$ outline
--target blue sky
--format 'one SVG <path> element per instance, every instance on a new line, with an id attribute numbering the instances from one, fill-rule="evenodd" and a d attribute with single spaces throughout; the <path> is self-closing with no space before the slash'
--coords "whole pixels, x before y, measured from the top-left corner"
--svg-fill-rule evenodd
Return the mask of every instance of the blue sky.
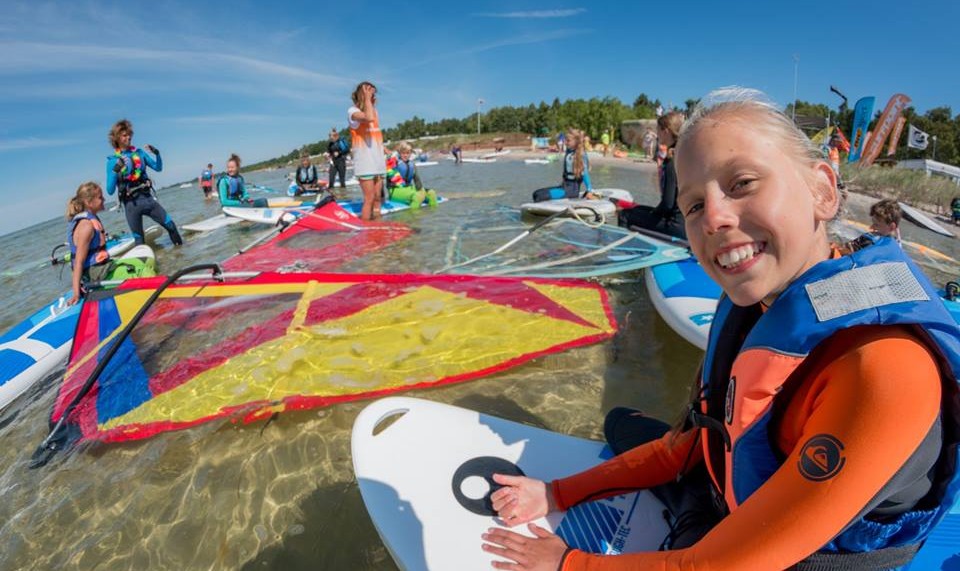
<path id="1" fill-rule="evenodd" d="M 331 126 L 344 126 L 350 93 L 357 82 L 368 78 L 378 85 L 382 123 L 387 127 L 416 114 L 430 120 L 473 113 L 479 96 L 487 108 L 546 100 L 613 95 L 630 103 L 640 91 L 677 105 L 719 86 L 738 84 L 762 89 L 783 105 L 794 97 L 794 54 L 799 58 L 798 98 L 835 105 L 839 102 L 827 89 L 834 83 L 854 102 L 859 96 L 876 95 L 879 108 L 893 92 L 905 92 L 920 111 L 945 104 L 960 112 L 956 21 L 960 21 L 960 2 L 952 0 L 906 2 L 828 2 L 819 6 L 781 1 L 590 2 L 264 2 L 237 0 L 229 2 L 23 2 L 7 0 L 0 7 L 0 190 L 8 215 L 0 219 L 0 235 L 60 215 L 67 199 L 83 180 L 103 181 L 108 127 L 121 116 L 133 120 L 139 147 L 151 142 L 162 150 L 166 169 L 154 178 L 161 186 L 192 177 L 209 161 L 220 167 L 232 151 L 253 163 L 325 137 Z"/>

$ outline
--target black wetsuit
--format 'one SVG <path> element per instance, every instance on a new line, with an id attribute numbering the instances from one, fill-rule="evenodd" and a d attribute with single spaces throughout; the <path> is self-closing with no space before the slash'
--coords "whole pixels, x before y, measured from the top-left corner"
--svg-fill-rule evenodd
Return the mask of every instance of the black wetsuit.
<path id="1" fill-rule="evenodd" d="M 675 165 L 672 157 L 667 157 L 663 163 L 660 181 L 661 193 L 660 203 L 655 207 L 640 205 L 620 211 L 618 218 L 620 226 L 625 227 L 635 226 L 686 239 L 686 235 L 683 218 L 677 203 L 677 179 Z"/>
<path id="2" fill-rule="evenodd" d="M 336 141 L 329 141 L 328 146 L 328 153 L 332 161 L 329 170 L 329 188 L 333 188 L 338 174 L 339 175 L 341 188 L 345 188 L 346 159 L 349 152 L 349 145 L 341 138 Z"/>

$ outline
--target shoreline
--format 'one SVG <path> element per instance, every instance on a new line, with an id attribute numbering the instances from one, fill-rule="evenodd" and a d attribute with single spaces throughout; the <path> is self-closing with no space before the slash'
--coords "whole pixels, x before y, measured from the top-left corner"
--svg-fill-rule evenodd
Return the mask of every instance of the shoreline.
<path id="1" fill-rule="evenodd" d="M 619 168 L 655 177 L 657 170 L 656 164 L 651 160 L 632 157 L 597 156 L 592 154 L 589 159 L 591 167 L 607 166 Z M 545 150 L 531 150 L 529 146 L 507 145 L 502 150 L 510 150 L 508 154 L 496 156 L 497 162 L 518 162 L 528 159 L 542 159 L 550 155 L 558 155 L 558 152 Z M 852 205 L 869 210 L 869 205 L 886 196 L 877 196 L 877 193 L 854 184 L 847 184 L 845 207 Z M 481 144 L 472 149 L 463 151 L 463 157 L 474 159 L 493 153 L 495 148 L 492 144 Z M 426 150 L 432 160 L 447 161 L 450 153 L 444 150 Z M 937 205 L 921 203 L 914 206 L 932 215 L 939 215 L 943 212 L 938 210 Z M 249 172 L 268 172 L 276 170 L 284 170 L 284 167 L 265 167 Z M 321 155 L 316 158 L 323 160 Z"/>

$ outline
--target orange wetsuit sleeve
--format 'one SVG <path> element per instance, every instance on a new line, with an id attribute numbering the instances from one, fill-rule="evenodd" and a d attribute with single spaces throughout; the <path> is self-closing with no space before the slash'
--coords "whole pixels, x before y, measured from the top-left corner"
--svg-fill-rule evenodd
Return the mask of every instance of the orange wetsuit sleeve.
<path id="1" fill-rule="evenodd" d="M 939 414 L 941 389 L 939 372 L 932 355 L 922 343 L 900 330 L 885 327 L 886 334 L 849 350 L 822 368 L 803 390 L 791 399 L 788 408 L 804 408 L 804 414 L 785 414 L 785 424 L 790 417 L 797 426 L 781 426 L 782 434 L 796 430 L 797 439 L 783 464 L 769 480 L 694 546 L 674 551 L 642 553 L 618 556 L 599 556 L 571 550 L 562 566 L 562 570 L 711 570 L 771 570 L 788 568 L 824 546 L 862 511 L 911 456 L 928 433 Z M 801 474 L 800 461 L 806 442 L 819 435 L 830 435 L 842 444 L 843 466 L 826 480 L 814 481 Z"/>
<path id="2" fill-rule="evenodd" d="M 697 442 L 695 430 L 677 435 L 670 431 L 661 438 L 632 449 L 584 472 L 552 482 L 552 491 L 557 507 L 562 510 L 587 500 L 593 500 L 660 485 L 675 479 L 686 461 L 688 470 L 702 459 L 701 448 L 692 449 Z"/>

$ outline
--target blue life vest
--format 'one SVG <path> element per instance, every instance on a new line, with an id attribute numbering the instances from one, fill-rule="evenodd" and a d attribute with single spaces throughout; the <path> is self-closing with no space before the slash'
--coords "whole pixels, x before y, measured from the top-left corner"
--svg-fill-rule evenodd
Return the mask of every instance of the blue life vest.
<path id="1" fill-rule="evenodd" d="M 231 176 L 225 173 L 220 176 L 217 183 L 219 191 L 220 181 L 226 180 L 228 185 L 226 197 L 221 195 L 221 202 L 228 201 L 233 201 L 237 205 L 241 204 L 248 197 L 245 188 L 245 182 L 242 175 Z M 228 202 L 223 205 L 231 205 Z"/>
<path id="2" fill-rule="evenodd" d="M 213 176 L 213 175 L 212 171 L 208 170 L 204 170 L 202 173 L 201 177 L 203 181 L 207 181 L 212 180 Z"/>
<path id="3" fill-rule="evenodd" d="M 960 371 L 960 330 L 946 309 L 935 288 L 892 239 L 867 236 L 867 246 L 852 254 L 818 263 L 793 282 L 761 316 L 759 307 L 745 308 L 736 306 L 725 296 L 720 300 L 711 330 L 701 380 L 702 399 L 699 412 L 692 408 L 690 417 L 694 425 L 707 429 L 703 443 L 708 469 L 729 511 L 735 510 L 777 471 L 784 461 L 768 431 L 777 397 L 786 383 L 817 346 L 842 329 L 866 325 L 912 325 L 938 358 L 943 388 L 941 417 L 945 435 L 938 462 L 938 477 L 924 502 L 925 509 L 915 509 L 882 521 L 861 516 L 817 552 L 841 559 L 849 552 L 859 553 L 917 546 L 948 513 L 960 494 L 960 459 L 957 454 L 960 419 L 957 378 Z"/>
<path id="4" fill-rule="evenodd" d="M 575 159 L 576 150 L 567 150 L 565 153 L 563 163 L 563 173 L 562 177 L 564 181 L 575 182 L 579 183 L 583 181 L 583 177 L 582 172 L 580 177 L 576 177 L 574 173 L 573 162 Z M 586 152 L 583 152 L 584 172 L 588 167 L 588 157 Z"/>
<path id="5" fill-rule="evenodd" d="M 77 225 L 83 220 L 89 220 L 92 224 L 94 228 L 94 234 L 89 246 L 87 257 L 83 262 L 83 269 L 85 270 L 95 265 L 105 263 L 109 258 L 109 254 L 106 249 L 106 243 L 107 241 L 105 231 L 101 221 L 96 215 L 88 211 L 84 211 L 74 216 L 68 225 L 67 232 L 67 241 L 71 255 L 74 259 L 77 253 L 77 246 L 74 240 L 74 235 Z"/>
<path id="6" fill-rule="evenodd" d="M 415 166 L 409 161 L 404 161 L 398 158 L 397 161 L 397 170 L 401 176 L 404 182 L 404 186 L 408 186 L 414 183 L 413 182 L 415 173 Z"/>
<path id="7" fill-rule="evenodd" d="M 312 184 L 316 183 L 318 179 L 317 170 L 315 165 L 311 165 L 307 167 L 298 167 L 296 174 L 296 179 L 299 184 Z"/>

